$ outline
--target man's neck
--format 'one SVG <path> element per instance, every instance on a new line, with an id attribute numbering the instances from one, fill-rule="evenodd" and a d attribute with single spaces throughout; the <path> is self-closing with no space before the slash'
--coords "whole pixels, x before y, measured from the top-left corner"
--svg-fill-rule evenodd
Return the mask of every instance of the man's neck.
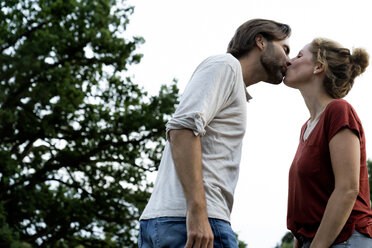
<path id="1" fill-rule="evenodd" d="M 260 57 L 260 53 L 258 53 L 258 51 L 253 50 L 251 52 L 239 59 L 238 59 L 241 65 L 243 75 L 243 79 L 246 86 L 247 87 L 249 86 L 257 83 L 264 80 L 266 76 L 266 72 L 262 65 L 261 66 Z"/>

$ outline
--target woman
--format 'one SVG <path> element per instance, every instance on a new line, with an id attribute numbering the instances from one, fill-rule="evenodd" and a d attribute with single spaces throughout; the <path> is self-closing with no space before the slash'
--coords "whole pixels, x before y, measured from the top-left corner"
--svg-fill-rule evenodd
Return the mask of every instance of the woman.
<path id="1" fill-rule="evenodd" d="M 349 103 L 342 99 L 353 86 L 354 78 L 364 72 L 368 64 L 369 55 L 362 49 L 354 49 L 353 54 L 347 49 L 332 41 L 320 38 L 314 40 L 300 51 L 297 57 L 291 59 L 284 82 L 287 86 L 298 89 L 302 94 L 311 117 L 302 127 L 299 145 L 289 172 L 289 184 L 287 226 L 296 238 L 294 248 L 325 248 L 348 247 L 365 248 L 372 247 L 372 213 L 370 203 L 364 132 L 362 125 L 354 109 Z"/>

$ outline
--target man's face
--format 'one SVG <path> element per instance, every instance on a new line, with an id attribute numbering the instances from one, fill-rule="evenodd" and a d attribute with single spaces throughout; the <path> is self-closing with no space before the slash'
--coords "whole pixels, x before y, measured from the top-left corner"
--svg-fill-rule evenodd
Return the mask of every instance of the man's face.
<path id="1" fill-rule="evenodd" d="M 280 84 L 282 81 L 287 69 L 287 62 L 289 62 L 289 50 L 288 39 L 278 41 L 268 41 L 267 46 L 262 55 L 260 61 L 262 65 L 266 71 L 267 75 L 266 82 L 273 84 Z"/>

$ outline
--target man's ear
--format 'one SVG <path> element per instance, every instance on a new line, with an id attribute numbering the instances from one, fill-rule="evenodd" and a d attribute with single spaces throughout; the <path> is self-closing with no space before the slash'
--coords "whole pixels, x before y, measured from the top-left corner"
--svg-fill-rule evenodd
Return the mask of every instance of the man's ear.
<path id="1" fill-rule="evenodd" d="M 313 74 L 318 74 L 324 72 L 325 68 L 323 67 L 325 67 L 322 63 L 318 62 L 316 62 L 314 68 Z"/>
<path id="2" fill-rule="evenodd" d="M 261 51 L 265 49 L 266 45 L 266 40 L 261 34 L 257 34 L 255 37 L 255 43 L 256 45 Z"/>

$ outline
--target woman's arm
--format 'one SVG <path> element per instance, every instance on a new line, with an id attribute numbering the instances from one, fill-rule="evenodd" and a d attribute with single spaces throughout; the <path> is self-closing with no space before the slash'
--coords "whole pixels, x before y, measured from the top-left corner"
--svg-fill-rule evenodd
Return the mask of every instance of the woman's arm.
<path id="1" fill-rule="evenodd" d="M 328 202 L 321 222 L 310 248 L 329 248 L 340 233 L 346 222 L 349 217 L 356 200 L 359 190 L 360 164 L 360 141 L 356 134 L 346 127 L 340 131 L 330 140 L 329 145 L 332 167 L 335 179 L 335 188 Z"/>
<path id="2" fill-rule="evenodd" d="M 294 248 L 301 248 L 302 244 L 301 245 L 300 241 L 295 238 L 294 240 L 293 247 Z"/>

